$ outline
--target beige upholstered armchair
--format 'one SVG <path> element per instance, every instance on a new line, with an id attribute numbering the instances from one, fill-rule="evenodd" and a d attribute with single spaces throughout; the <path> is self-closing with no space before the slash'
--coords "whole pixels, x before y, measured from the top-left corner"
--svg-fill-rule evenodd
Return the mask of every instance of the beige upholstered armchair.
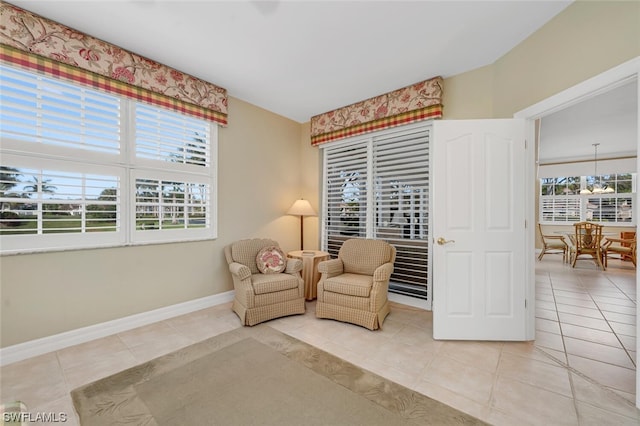
<path id="1" fill-rule="evenodd" d="M 389 280 L 392 273 L 396 254 L 396 248 L 382 240 L 364 239 L 350 239 L 345 241 L 339 251 L 338 258 L 321 262 L 318 266 L 318 270 L 322 275 L 317 287 L 317 296 L 316 314 L 317 318 L 327 318 L 355 324 L 374 330 L 380 328 L 384 320 L 390 311 L 389 304 L 387 297 Z"/>
<path id="2" fill-rule="evenodd" d="M 302 267 L 302 261 L 298 259 L 287 259 L 276 241 L 269 239 L 245 239 L 225 247 L 224 251 L 234 283 L 235 295 L 232 309 L 239 317 L 243 325 L 251 326 L 272 319 L 285 316 L 305 313 L 304 284 L 300 274 Z M 261 257 L 257 260 L 259 253 Z"/>

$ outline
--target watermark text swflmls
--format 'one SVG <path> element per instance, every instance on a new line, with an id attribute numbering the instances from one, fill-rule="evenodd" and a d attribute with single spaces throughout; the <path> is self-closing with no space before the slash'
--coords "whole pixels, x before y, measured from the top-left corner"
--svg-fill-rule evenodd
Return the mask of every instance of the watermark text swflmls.
<path id="1" fill-rule="evenodd" d="M 65 423 L 68 419 L 68 414 L 63 412 L 34 412 L 36 413 L 28 412 L 4 412 L 2 414 L 4 423 L 14 423 L 18 424 L 23 423 L 39 423 L 37 422 L 46 423 Z"/>

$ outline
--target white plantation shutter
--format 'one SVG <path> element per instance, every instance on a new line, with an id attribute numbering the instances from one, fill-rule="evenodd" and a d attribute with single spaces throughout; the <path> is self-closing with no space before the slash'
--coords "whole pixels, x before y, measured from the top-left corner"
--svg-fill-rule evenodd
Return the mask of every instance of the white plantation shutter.
<path id="1" fill-rule="evenodd" d="M 152 179 L 142 176 L 146 174 L 136 173 L 134 202 L 135 208 L 135 227 L 134 238 L 139 241 L 165 241 L 169 236 L 180 235 L 187 239 L 191 235 L 197 235 L 203 232 L 208 232 L 212 229 L 210 204 L 211 184 L 205 180 L 177 180 L 170 174 L 163 174 L 163 176 L 171 176 L 166 179 Z"/>
<path id="2" fill-rule="evenodd" d="M 113 154 L 120 154 L 120 98 L 93 90 L 48 78 L 34 73 L 29 73 L 2 66 L 0 72 L 2 76 L 0 86 L 0 102 L 2 106 L 2 136 L 11 140 Z M 39 150 L 38 145 L 25 145 L 23 149 Z"/>
<path id="3" fill-rule="evenodd" d="M 323 226 L 323 248 L 335 258 L 344 240 L 351 238 L 372 238 L 386 240 L 396 247 L 397 255 L 390 286 L 390 291 L 426 299 L 429 277 L 428 271 L 429 205 L 429 126 L 424 123 L 385 131 L 366 137 L 323 146 L 324 169 Z"/>
<path id="4" fill-rule="evenodd" d="M 210 122 L 101 92 L 92 88 L 71 84 L 35 73 L 0 65 L 0 249 L 2 253 L 107 246 L 154 242 L 169 242 L 213 238 L 216 234 L 215 178 L 217 141 L 217 126 Z M 149 187 L 155 188 L 146 194 L 143 189 Z"/>
<path id="5" fill-rule="evenodd" d="M 540 198 L 541 220 L 543 222 L 577 222 L 581 221 L 581 200 L 579 195 L 574 195 L 572 196 L 544 196 Z"/>
<path id="6" fill-rule="evenodd" d="M 209 167 L 209 124 L 203 120 L 159 109 L 159 108 L 142 104 L 136 104 L 136 157 L 184 164 L 188 164 Z"/>
<path id="7" fill-rule="evenodd" d="M 636 173 L 620 173 L 598 176 L 558 177 L 544 178 L 540 179 L 540 191 L 539 212 L 540 222 L 544 224 L 569 224 L 581 221 L 592 221 L 607 225 L 619 224 L 628 226 L 636 223 L 633 207 L 636 189 L 635 188 Z M 592 189 L 595 183 L 601 184 L 611 192 L 591 194 L 579 194 L 581 189 Z"/>
<path id="8" fill-rule="evenodd" d="M 101 246 L 122 244 L 125 240 L 122 224 L 122 191 L 123 171 L 117 167 L 79 164 L 61 160 L 43 159 L 3 153 L 0 174 L 0 195 L 1 247 L 3 252 L 72 247 Z"/>
<path id="9" fill-rule="evenodd" d="M 215 127 L 203 120 L 162 110 L 156 107 L 142 104 L 136 104 L 135 137 L 135 164 L 139 166 L 132 175 L 132 203 L 134 216 L 132 220 L 132 239 L 138 242 L 151 242 L 170 241 L 175 238 L 188 239 L 202 237 L 211 237 L 215 235 L 214 211 L 212 201 L 214 187 L 212 153 L 214 149 L 212 131 Z"/>
<path id="10" fill-rule="evenodd" d="M 359 142 L 354 144 L 342 145 L 338 147 L 325 149 L 325 180 L 324 225 L 325 241 L 328 251 L 335 257 L 344 240 L 350 238 L 366 237 L 367 233 L 368 171 L 368 147 L 366 143 Z"/>
<path id="11" fill-rule="evenodd" d="M 428 258 L 429 160 L 429 131 L 425 129 L 417 129 L 411 132 L 393 133 L 384 137 L 375 138 L 373 142 L 373 163 L 376 198 L 376 217 L 374 223 L 374 238 L 387 240 L 397 248 L 397 254 L 390 286 L 393 290 L 400 293 L 427 298 L 426 285 L 428 277 Z"/>

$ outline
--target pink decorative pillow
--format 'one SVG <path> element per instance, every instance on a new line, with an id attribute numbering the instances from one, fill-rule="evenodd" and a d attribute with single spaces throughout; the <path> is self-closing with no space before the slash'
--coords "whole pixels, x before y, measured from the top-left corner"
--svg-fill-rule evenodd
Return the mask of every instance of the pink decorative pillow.
<path id="1" fill-rule="evenodd" d="M 286 267 L 286 257 L 283 251 L 278 246 L 267 246 L 259 251 L 256 257 L 256 263 L 258 268 L 261 273 L 266 274 L 280 273 L 284 271 Z"/>

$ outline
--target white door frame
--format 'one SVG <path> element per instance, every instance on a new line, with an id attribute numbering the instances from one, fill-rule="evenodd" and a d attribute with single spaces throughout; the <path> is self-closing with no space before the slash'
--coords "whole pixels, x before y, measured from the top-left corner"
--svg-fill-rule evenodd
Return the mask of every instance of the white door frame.
<path id="1" fill-rule="evenodd" d="M 514 118 L 523 118 L 527 120 L 527 139 L 532 145 L 528 151 L 527 170 L 528 179 L 526 183 L 528 224 L 530 224 L 527 229 L 527 262 L 526 266 L 528 274 L 527 287 L 527 298 L 529 302 L 529 308 L 527 316 L 527 335 L 529 339 L 535 339 L 535 214 L 535 155 L 533 147 L 535 139 L 535 120 L 556 112 L 634 80 L 640 81 L 640 56 L 639 56 L 535 104 L 514 114 Z M 636 407 L 640 408 L 640 369 L 636 368 Z M 638 113 L 638 170 L 640 170 L 640 107 Z M 637 330 L 640 330 L 640 305 L 638 305 L 636 313 L 636 322 Z M 636 270 L 636 289 L 640 294 L 640 273 Z M 638 84 L 637 101 L 640 106 L 640 84 Z M 640 351 L 640 339 L 636 339 L 636 351 Z"/>

